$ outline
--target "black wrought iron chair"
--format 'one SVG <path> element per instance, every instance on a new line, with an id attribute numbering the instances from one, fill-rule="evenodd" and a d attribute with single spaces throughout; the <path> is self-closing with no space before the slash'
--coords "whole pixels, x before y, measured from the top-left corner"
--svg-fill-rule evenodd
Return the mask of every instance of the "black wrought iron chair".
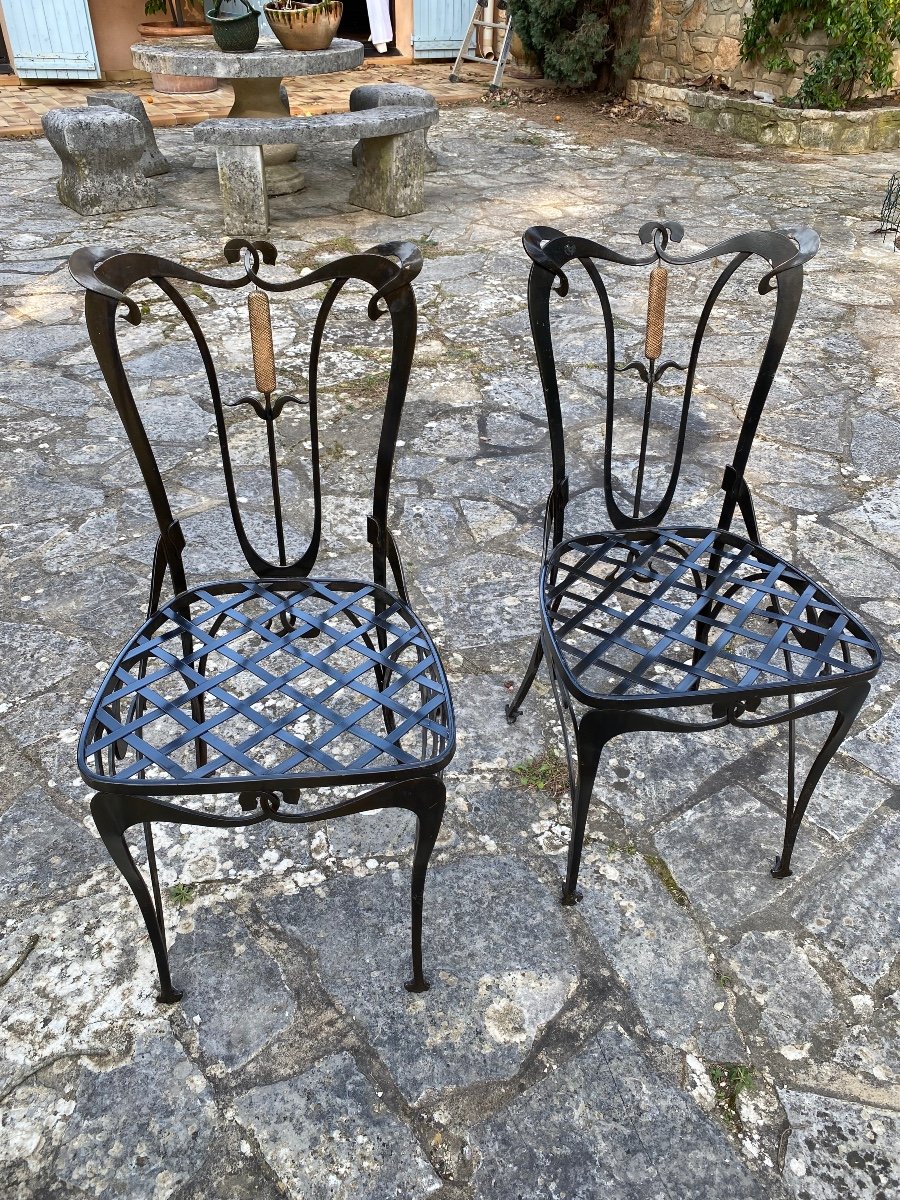
<path id="1" fill-rule="evenodd" d="M 572 803 L 572 825 L 563 903 L 574 904 L 589 805 L 603 748 L 614 738 L 633 731 L 699 731 L 730 725 L 754 728 L 788 722 L 787 810 L 783 847 L 771 874 L 790 876 L 791 855 L 802 818 L 823 770 L 850 730 L 882 659 L 876 642 L 842 604 L 800 570 L 761 546 L 746 470 L 754 438 L 800 302 L 804 265 L 818 250 L 819 238 L 812 230 L 742 233 L 694 254 L 675 255 L 671 245 L 683 239 L 683 228 L 675 222 L 647 222 L 638 233 L 646 251 L 635 256 L 545 227 L 527 230 L 523 244 L 532 261 L 528 289 L 530 320 L 548 418 L 553 482 L 546 506 L 540 592 L 541 634 L 520 686 L 506 711 L 514 722 L 545 655 L 564 733 Z M 756 289 L 762 297 L 774 291 L 774 302 L 753 386 L 742 401 L 743 421 L 721 485 L 725 495 L 716 526 L 662 525 L 673 501 L 682 467 L 691 405 L 705 334 L 725 288 L 744 265 L 762 259 L 767 265 Z M 559 382 L 555 362 L 551 292 L 565 298 L 570 289 L 566 271 L 574 261 L 588 274 L 602 314 L 600 340 L 606 406 L 601 485 L 610 529 L 567 538 L 564 526 L 569 494 Z M 613 303 L 624 267 L 650 268 L 642 361 L 617 362 Z M 670 267 L 685 270 L 700 263 L 716 269 L 711 287 L 691 278 L 700 318 L 681 338 L 687 363 L 661 359 Z M 834 712 L 834 723 L 796 796 L 794 723 L 801 717 Z M 659 426 L 659 388 L 668 387 L 669 452 L 662 458 L 653 443 Z M 644 386 L 629 411 L 617 396 L 617 376 L 632 370 Z M 629 419 L 632 453 L 617 471 L 612 456 L 618 428 Z M 616 288 L 608 288 L 598 264 L 616 277 Z M 737 513 L 743 521 L 746 537 L 730 528 Z M 696 706 L 709 706 L 710 714 L 691 720 Z M 663 714 L 681 708 L 681 720 Z"/>
<path id="2" fill-rule="evenodd" d="M 448 685 L 435 646 L 409 606 L 399 551 L 387 523 L 390 477 L 416 337 L 416 303 L 411 283 L 423 263 L 416 247 L 403 243 L 384 244 L 281 283 L 261 278 L 261 263 L 275 263 L 274 246 L 233 240 L 224 247 L 227 262 L 242 264 L 241 274 L 225 279 L 153 256 L 90 248 L 76 251 L 69 265 L 86 292 L 86 319 L 94 351 L 138 461 L 159 528 L 146 621 L 114 660 L 90 708 L 77 753 L 82 776 L 96 792 L 90 807 L 101 837 L 138 901 L 156 955 L 163 1003 L 175 1003 L 183 994 L 172 986 L 152 830 L 153 821 L 234 829 L 267 821 L 300 824 L 385 808 L 408 808 L 418 819 L 412 879 L 412 990 L 425 990 L 421 943 L 425 875 L 444 812 L 445 788 L 440 776 L 455 749 L 454 719 Z M 141 307 L 127 292 L 137 286 L 158 288 L 186 324 L 206 371 L 233 528 L 254 578 L 187 586 L 184 537 L 136 403 L 119 342 L 117 310 L 134 326 L 141 322 Z M 332 307 L 349 280 L 369 285 L 368 318 L 390 317 L 391 361 L 380 435 L 372 445 L 374 490 L 367 531 L 372 548 L 373 582 L 312 577 L 323 527 L 319 442 L 319 365 L 322 342 Z M 223 402 L 213 358 L 199 321 L 181 285 L 209 290 L 251 288 L 247 304 L 257 393 Z M 233 468 L 226 409 L 247 403 L 257 413 L 270 476 L 277 561 L 266 560 L 246 532 Z M 297 558 L 288 558 L 275 422 L 287 403 L 307 407 L 314 516 L 308 546 Z M 327 284 L 310 341 L 308 399 L 278 392 L 268 293 L 286 293 Z M 301 789 L 368 784 L 363 794 L 307 812 L 298 808 Z M 126 832 L 143 824 L 150 880 L 149 890 L 126 842 Z M 240 810 L 219 812 L 214 801 L 175 804 L 175 797 L 236 795 Z M 166 574 L 175 596 L 162 599 Z"/>

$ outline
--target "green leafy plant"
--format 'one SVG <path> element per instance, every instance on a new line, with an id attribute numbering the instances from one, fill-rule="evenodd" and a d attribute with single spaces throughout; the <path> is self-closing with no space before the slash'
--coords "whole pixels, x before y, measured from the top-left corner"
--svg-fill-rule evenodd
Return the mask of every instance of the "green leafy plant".
<path id="1" fill-rule="evenodd" d="M 788 45 L 817 31 L 824 31 L 831 44 L 823 54 L 810 58 L 795 101 L 798 105 L 834 110 L 850 103 L 862 93 L 888 91 L 893 84 L 892 53 L 900 39 L 900 0 L 757 0 L 749 17 L 745 17 L 740 50 L 742 58 L 748 62 L 762 62 L 771 71 L 792 72 L 797 68 L 788 51 Z"/>
<path id="2" fill-rule="evenodd" d="M 689 903 L 687 895 L 678 884 L 664 860 L 656 855 L 644 854 L 644 858 L 646 862 L 672 897 L 676 904 L 682 907 L 688 907 Z"/>
<path id="3" fill-rule="evenodd" d="M 546 791 L 552 795 L 561 795 L 568 789 L 568 770 L 565 762 L 555 751 L 551 749 L 516 766 L 514 771 L 524 785 L 537 791 Z"/>
<path id="4" fill-rule="evenodd" d="M 172 22 L 176 27 L 181 27 L 187 24 L 202 23 L 205 19 L 205 10 L 202 0 L 145 0 L 144 10 L 146 15 L 150 16 L 158 13 L 169 14 Z"/>
<path id="5" fill-rule="evenodd" d="M 183 907 L 192 901 L 195 895 L 195 886 L 192 884 L 174 883 L 169 889 L 169 895 L 172 902 L 178 907 Z"/>
<path id="6" fill-rule="evenodd" d="M 744 1091 L 752 1091 L 755 1085 L 753 1066 L 741 1064 L 713 1064 L 708 1067 L 708 1075 L 715 1088 L 717 1109 L 724 1120 L 735 1127 L 741 1126 L 736 1104 L 739 1097 Z"/>
<path id="7" fill-rule="evenodd" d="M 547 78 L 556 82 L 578 87 L 595 86 L 611 90 L 621 90 L 637 64 L 638 45 L 648 6 L 648 0 L 510 0 L 510 9 L 517 32 L 527 50 L 533 53 Z"/>

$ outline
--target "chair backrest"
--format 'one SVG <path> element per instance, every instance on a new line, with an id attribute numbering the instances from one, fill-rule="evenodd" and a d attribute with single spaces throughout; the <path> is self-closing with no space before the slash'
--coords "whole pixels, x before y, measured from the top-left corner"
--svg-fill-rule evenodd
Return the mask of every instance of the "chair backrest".
<path id="1" fill-rule="evenodd" d="M 159 528 L 150 606 L 157 604 L 167 568 L 176 593 L 185 590 L 184 536 L 165 485 L 158 457 L 134 397 L 129 359 L 123 357 L 117 311 L 133 326 L 140 325 L 145 307 L 127 292 L 157 289 L 170 304 L 189 345 L 195 346 L 200 379 L 204 372 L 214 416 L 230 516 L 244 557 L 257 577 L 292 578 L 308 576 L 316 561 L 322 532 L 322 496 L 319 431 L 320 411 L 320 364 L 325 327 L 339 294 L 349 281 L 358 281 L 373 288 L 365 309 L 370 320 L 390 315 L 390 363 L 379 437 L 365 439 L 372 445 L 374 484 L 367 531 L 372 546 L 374 581 L 384 587 L 388 561 L 403 600 L 406 594 L 398 551 L 387 525 L 390 479 L 416 338 L 416 303 L 411 283 L 422 268 L 419 248 L 407 243 L 387 243 L 337 260 L 286 281 L 265 280 L 260 273 L 262 264 L 274 265 L 277 251 L 269 242 L 233 239 L 223 248 L 226 261 L 241 266 L 240 274 L 222 278 L 152 255 L 89 247 L 73 253 L 69 270 L 86 291 L 86 320 L 95 355 L 142 472 Z M 235 477 L 228 409 L 248 405 L 260 419 L 260 460 L 268 465 L 277 560 L 262 554 L 248 534 Z M 276 445 L 276 424 L 287 403 L 307 409 L 313 510 L 308 543 L 299 554 L 289 555 L 286 543 L 282 486 L 284 468 Z M 209 292 L 246 290 L 251 355 L 247 355 L 246 376 L 255 380 L 256 396 L 243 386 L 237 396 L 223 397 L 213 355 L 189 296 L 201 295 L 214 321 L 224 311 L 208 304 Z M 268 294 L 296 292 L 326 284 L 326 292 L 311 321 L 306 396 L 280 391 Z"/>
<path id="2" fill-rule="evenodd" d="M 673 221 L 650 222 L 641 226 L 638 237 L 647 250 L 636 256 L 546 227 L 532 227 L 524 233 L 523 244 L 532 261 L 528 289 L 529 315 L 547 412 L 553 463 L 553 486 L 548 504 L 554 545 L 563 539 L 563 514 L 568 497 L 563 421 L 551 315 L 551 295 L 568 296 L 571 287 L 565 270 L 573 260 L 581 265 L 593 286 L 603 316 L 598 348 L 601 356 L 600 386 L 605 398 L 602 483 L 606 511 L 614 529 L 658 526 L 665 518 L 679 482 L 690 413 L 705 336 L 725 287 L 755 255 L 768 263 L 762 278 L 746 270 L 760 295 L 775 292 L 770 322 L 756 373 L 744 399 L 743 418 L 731 461 L 725 465 L 720 527 L 728 529 L 738 507 L 753 541 L 758 539 L 755 517 L 744 475 L 757 427 L 785 348 L 802 293 L 803 265 L 818 251 L 819 239 L 813 230 L 765 231 L 736 235 L 696 253 L 675 255 L 671 246 L 684 238 L 683 226 Z M 671 271 L 707 263 L 716 270 L 710 286 L 689 281 L 700 313 L 688 336 L 681 338 L 684 362 L 662 357 Z M 613 472 L 613 451 L 623 411 L 620 382 L 627 371 L 640 380 L 643 393 L 629 409 L 634 460 L 629 489 Z M 614 320 L 609 274 L 624 267 L 649 270 L 645 312 L 627 309 Z M 662 471 L 650 452 L 655 424 L 660 419 L 659 390 L 680 377 L 675 400 L 669 403 L 670 448 Z M 632 347 L 624 346 L 626 362 L 617 355 L 617 327 L 624 326 Z M 636 356 L 633 343 L 642 338 L 643 344 Z"/>

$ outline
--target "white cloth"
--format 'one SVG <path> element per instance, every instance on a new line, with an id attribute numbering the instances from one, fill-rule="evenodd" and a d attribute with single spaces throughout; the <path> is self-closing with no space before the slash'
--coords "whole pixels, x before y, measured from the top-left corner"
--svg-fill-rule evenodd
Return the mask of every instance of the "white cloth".
<path id="1" fill-rule="evenodd" d="M 367 6 L 370 26 L 371 40 L 374 44 L 390 42 L 393 38 L 393 32 L 390 19 L 389 0 L 367 0 Z"/>

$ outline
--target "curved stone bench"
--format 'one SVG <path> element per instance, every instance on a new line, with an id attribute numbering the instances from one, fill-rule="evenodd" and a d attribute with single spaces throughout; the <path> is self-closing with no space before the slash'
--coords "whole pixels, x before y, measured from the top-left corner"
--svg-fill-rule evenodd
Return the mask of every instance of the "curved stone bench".
<path id="1" fill-rule="evenodd" d="M 57 184 L 59 201 L 82 215 L 94 215 L 149 207 L 155 205 L 155 191 L 144 175 L 140 164 L 145 148 L 145 135 L 141 124 L 135 117 L 107 106 L 53 109 L 42 117 L 42 126 L 46 137 L 61 160 L 62 174 Z"/>
<path id="2" fill-rule="evenodd" d="M 388 106 L 421 108 L 438 113 L 438 107 L 435 98 L 425 89 L 403 84 L 367 84 L 356 87 L 351 91 L 349 99 L 349 110 L 355 112 Z M 426 172 L 437 168 L 437 156 L 428 144 L 428 135 L 425 131 Z M 354 165 L 358 165 L 362 150 L 362 143 L 358 142 L 354 148 L 352 160 Z"/>
<path id="3" fill-rule="evenodd" d="M 216 149 L 226 234 L 258 235 L 268 231 L 269 215 L 262 152 L 264 144 L 293 144 L 312 148 L 326 142 L 359 139 L 363 146 L 357 178 L 349 198 L 353 205 L 394 216 L 410 215 L 424 210 L 425 130 L 438 121 L 437 109 L 390 105 L 360 111 L 311 117 L 257 118 L 243 117 L 208 120 L 193 127 L 196 143 Z"/>

